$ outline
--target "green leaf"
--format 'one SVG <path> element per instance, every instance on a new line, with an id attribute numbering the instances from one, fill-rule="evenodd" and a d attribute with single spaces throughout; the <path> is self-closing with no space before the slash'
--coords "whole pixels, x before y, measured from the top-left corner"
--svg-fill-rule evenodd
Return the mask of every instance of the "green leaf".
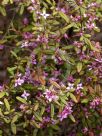
<path id="1" fill-rule="evenodd" d="M 45 107 L 42 107 L 41 110 L 41 115 L 43 115 L 45 111 Z"/>
<path id="2" fill-rule="evenodd" d="M 39 103 L 35 103 L 34 106 L 34 111 L 37 111 L 39 107 Z"/>
<path id="3" fill-rule="evenodd" d="M 59 126 L 57 125 L 51 125 L 51 128 L 58 131 L 59 130 L 60 130 Z"/>
<path id="4" fill-rule="evenodd" d="M 10 105 L 7 99 L 5 97 L 4 102 L 6 107 L 9 112 L 10 110 Z"/>
<path id="5" fill-rule="evenodd" d="M 39 129 L 34 129 L 33 134 L 33 136 L 37 136 L 38 130 Z"/>
<path id="6" fill-rule="evenodd" d="M 68 25 L 62 29 L 61 30 L 64 34 L 67 30 L 75 25 L 75 23 L 72 23 Z"/>
<path id="7" fill-rule="evenodd" d="M 53 118 L 54 114 L 54 106 L 55 105 L 51 104 L 51 118 Z"/>
<path id="8" fill-rule="evenodd" d="M 9 0 L 3 0 L 2 5 L 5 5 L 9 3 Z"/>
<path id="9" fill-rule="evenodd" d="M 16 99 L 21 102 L 25 104 L 27 104 L 26 100 L 18 96 L 17 95 Z"/>
<path id="10" fill-rule="evenodd" d="M 40 127 L 34 120 L 29 123 L 37 128 L 41 128 Z"/>
<path id="11" fill-rule="evenodd" d="M 0 6 L 0 13 L 4 16 L 6 16 L 6 11 L 4 7 L 2 6 Z"/>
<path id="12" fill-rule="evenodd" d="M 4 117 L 5 118 L 3 118 L 6 124 L 9 124 L 10 122 L 10 120 Z"/>
<path id="13" fill-rule="evenodd" d="M 67 104 L 67 102 L 63 96 L 61 97 L 60 98 L 60 99 L 63 104 Z"/>
<path id="14" fill-rule="evenodd" d="M 83 103 L 88 103 L 88 99 L 84 99 L 80 102 Z"/>
<path id="15" fill-rule="evenodd" d="M 84 40 L 87 45 L 90 46 L 91 50 L 93 50 L 99 52 L 99 50 L 95 47 L 93 46 L 95 45 L 92 45 L 91 41 L 87 38 L 84 37 Z"/>
<path id="16" fill-rule="evenodd" d="M 16 58 L 18 58 L 15 52 L 13 51 L 11 51 L 12 55 Z"/>
<path id="17" fill-rule="evenodd" d="M 69 19 L 67 15 L 60 11 L 59 10 L 59 15 L 68 23 L 69 23 Z"/>
<path id="18" fill-rule="evenodd" d="M 1 107 L 0 110 L 0 116 L 3 117 L 4 117 L 3 113 L 2 112 Z"/>
<path id="19" fill-rule="evenodd" d="M 76 122 L 74 117 L 71 113 L 71 115 L 69 115 L 69 118 L 74 122 Z"/>
<path id="20" fill-rule="evenodd" d="M 51 84 L 57 88 L 60 88 L 60 85 L 56 82 L 52 80 L 50 80 Z"/>
<path id="21" fill-rule="evenodd" d="M 82 63 L 80 62 L 78 62 L 77 67 L 77 72 L 79 73 L 82 69 Z"/>
<path id="22" fill-rule="evenodd" d="M 21 5 L 20 10 L 19 14 L 20 13 L 21 16 L 23 14 L 24 10 L 24 5 Z"/>
<path id="23" fill-rule="evenodd" d="M 15 115 L 12 120 L 11 123 L 15 123 L 17 121 L 18 117 L 18 115 Z"/>
<path id="24" fill-rule="evenodd" d="M 49 0 L 47 0 L 45 1 L 52 5 L 51 1 Z"/>
<path id="25" fill-rule="evenodd" d="M 3 96 L 7 93 L 3 92 L 0 92 L 0 98 L 5 97 Z"/>
<path id="26" fill-rule="evenodd" d="M 36 113 L 34 113 L 34 115 L 38 120 L 42 122 L 42 117 L 40 116 Z"/>
<path id="27" fill-rule="evenodd" d="M 16 134 L 16 125 L 13 123 L 11 123 L 11 130 L 13 134 Z"/>
<path id="28" fill-rule="evenodd" d="M 10 67 L 12 68 L 8 67 L 7 70 L 12 76 L 14 76 L 14 70 L 18 69 L 17 68 L 17 66 L 13 67 Z"/>
<path id="29" fill-rule="evenodd" d="M 13 0 L 10 0 L 10 3 L 13 4 Z"/>
<path id="30" fill-rule="evenodd" d="M 73 101 L 77 103 L 78 102 L 75 96 L 71 93 L 70 92 L 70 97 Z"/>

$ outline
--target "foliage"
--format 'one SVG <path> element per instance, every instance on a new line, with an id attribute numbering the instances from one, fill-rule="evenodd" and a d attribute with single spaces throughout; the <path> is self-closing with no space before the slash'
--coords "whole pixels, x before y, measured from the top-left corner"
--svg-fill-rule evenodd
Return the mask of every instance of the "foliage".
<path id="1" fill-rule="evenodd" d="M 5 22 L 5 26 L 0 28 L 0 49 L 1 53 L 4 49 L 8 49 L 10 53 L 5 53 L 4 56 L 8 55 L 9 66 L 7 67 L 8 77 L 9 81 L 3 82 L 0 87 L 0 135 L 11 136 L 11 135 L 24 136 L 62 136 L 60 135 L 69 136 L 85 136 L 83 135 L 96 136 L 101 135 L 101 117 L 102 113 L 101 106 L 101 94 L 102 86 L 101 88 L 102 78 L 102 61 L 101 44 L 91 40 L 91 36 L 96 32 L 100 32 L 97 26 L 97 22 L 102 20 L 102 5 L 101 0 L 76 0 L 26 0 L 3 0 L 0 5 L 0 10 L 1 16 Z"/>

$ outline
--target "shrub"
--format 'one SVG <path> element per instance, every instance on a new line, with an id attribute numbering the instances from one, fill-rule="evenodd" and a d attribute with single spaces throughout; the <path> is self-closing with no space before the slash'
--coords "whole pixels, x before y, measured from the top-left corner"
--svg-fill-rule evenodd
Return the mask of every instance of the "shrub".
<path id="1" fill-rule="evenodd" d="M 101 45 L 99 42 L 95 42 L 91 37 L 95 32 L 99 32 L 99 29 L 96 24 L 102 20 L 101 10 L 102 6 L 101 0 L 82 0 L 84 1 L 78 0 L 38 0 L 3 0 L 0 6 L 1 18 L 0 45 L 1 59 L 4 59 L 1 74 L 7 67 L 7 79 L 5 80 L 6 73 L 0 79 L 2 83 L 0 87 L 0 134 L 7 136 L 15 135 L 20 136 L 58 136 L 85 136 L 83 135 L 96 136 L 101 135 L 101 113 L 102 115 L 101 104 L 102 62 Z"/>

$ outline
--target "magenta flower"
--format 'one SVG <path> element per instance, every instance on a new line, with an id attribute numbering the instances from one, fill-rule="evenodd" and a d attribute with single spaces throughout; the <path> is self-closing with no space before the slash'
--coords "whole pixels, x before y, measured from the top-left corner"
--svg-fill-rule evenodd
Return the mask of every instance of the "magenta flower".
<path id="1" fill-rule="evenodd" d="M 77 85 L 76 92 L 78 95 L 83 88 L 82 83 L 80 83 Z M 83 96 L 83 93 L 80 94 Z"/>
<path id="2" fill-rule="evenodd" d="M 69 114 L 70 115 L 73 111 L 72 112 L 72 108 L 69 104 L 67 105 L 66 105 L 64 109 L 58 116 L 61 122 L 62 120 L 63 122 L 63 119 L 67 118 Z"/>
<path id="3" fill-rule="evenodd" d="M 21 79 L 19 76 L 19 78 L 15 80 L 15 86 L 16 88 L 19 84 L 20 87 L 24 82 L 24 79 Z"/>
<path id="4" fill-rule="evenodd" d="M 83 89 L 82 83 L 79 83 L 77 86 L 77 90 Z"/>
<path id="5" fill-rule="evenodd" d="M 21 96 L 27 100 L 27 98 L 30 94 L 25 91 L 24 92 Z"/>
<path id="6" fill-rule="evenodd" d="M 4 87 L 0 85 L 0 91 L 2 91 Z"/>
<path id="7" fill-rule="evenodd" d="M 35 56 L 36 55 L 32 53 L 31 56 L 31 63 L 35 65 L 36 64 L 37 64 Z"/>
<path id="8" fill-rule="evenodd" d="M 83 130 L 83 132 L 84 134 L 88 132 L 88 128 L 86 126 Z"/>
<path id="9" fill-rule="evenodd" d="M 69 75 L 67 79 L 69 82 L 74 82 L 74 79 L 72 75 Z"/>
<path id="10" fill-rule="evenodd" d="M 27 24 L 29 23 L 28 18 L 25 17 L 23 20 L 23 24 L 25 25 L 29 25 Z"/>
<path id="11" fill-rule="evenodd" d="M 91 108 L 95 109 L 97 105 L 98 106 L 100 103 L 100 98 L 95 98 L 90 104 L 90 108 Z"/>
<path id="12" fill-rule="evenodd" d="M 52 91 L 47 89 L 46 90 L 45 94 L 44 92 L 45 96 L 45 97 L 49 102 L 58 100 L 58 96 Z"/>
<path id="13" fill-rule="evenodd" d="M 43 121 L 40 123 L 40 127 L 43 128 L 47 126 L 47 124 L 51 122 L 51 118 L 49 117 L 43 117 Z"/>

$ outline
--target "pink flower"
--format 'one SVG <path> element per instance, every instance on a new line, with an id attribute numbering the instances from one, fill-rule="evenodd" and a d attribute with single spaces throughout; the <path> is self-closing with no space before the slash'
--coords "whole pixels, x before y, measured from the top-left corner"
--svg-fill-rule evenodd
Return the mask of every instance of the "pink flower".
<path id="1" fill-rule="evenodd" d="M 30 94 L 25 91 L 24 92 L 21 96 L 27 100 L 27 98 Z"/>
<path id="2" fill-rule="evenodd" d="M 24 82 L 24 79 L 21 79 L 19 76 L 19 78 L 15 80 L 15 86 L 16 88 L 19 84 L 20 87 Z"/>
<path id="3" fill-rule="evenodd" d="M 79 83 L 77 86 L 77 90 L 83 89 L 82 83 Z"/>
<path id="4" fill-rule="evenodd" d="M 95 109 L 97 105 L 98 106 L 100 103 L 100 98 L 95 98 L 90 104 L 90 108 L 91 108 Z"/>
<path id="5" fill-rule="evenodd" d="M 23 20 L 23 24 L 25 25 L 29 25 L 27 24 L 29 23 L 28 18 L 25 17 Z"/>
<path id="6" fill-rule="evenodd" d="M 88 132 L 88 128 L 86 126 L 83 130 L 83 132 L 84 134 Z"/>
<path id="7" fill-rule="evenodd" d="M 25 111 L 26 106 L 24 105 L 26 104 L 21 104 L 19 108 L 24 111 Z"/>
<path id="8" fill-rule="evenodd" d="M 83 88 L 82 83 L 80 83 L 77 85 L 76 92 L 78 95 Z M 83 93 L 80 94 L 83 96 Z"/>
<path id="9" fill-rule="evenodd" d="M 0 85 L 0 91 L 2 91 L 4 87 Z"/>
<path id="10" fill-rule="evenodd" d="M 67 115 L 70 115 L 73 111 L 72 112 L 72 108 L 69 104 L 67 105 L 66 105 L 64 109 L 58 116 L 60 120 L 61 121 L 66 118 L 69 116 Z"/>
<path id="11" fill-rule="evenodd" d="M 45 98 L 50 102 L 53 101 L 58 100 L 58 97 L 53 91 L 46 89 L 46 92 L 43 94 L 45 94 Z"/>

